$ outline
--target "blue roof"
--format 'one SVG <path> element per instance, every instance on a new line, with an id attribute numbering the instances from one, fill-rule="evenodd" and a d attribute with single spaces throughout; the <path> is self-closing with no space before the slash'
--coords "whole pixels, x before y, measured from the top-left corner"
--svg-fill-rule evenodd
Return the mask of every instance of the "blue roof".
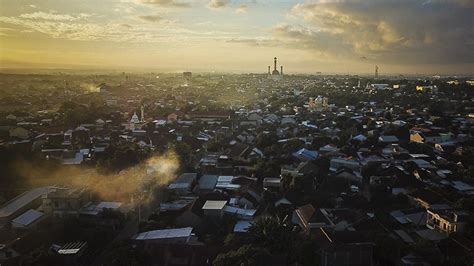
<path id="1" fill-rule="evenodd" d="M 298 158 L 315 159 L 318 157 L 318 153 L 317 151 L 309 150 L 305 148 L 303 148 L 298 151 L 294 153 L 293 152 L 293 156 L 297 157 Z"/>

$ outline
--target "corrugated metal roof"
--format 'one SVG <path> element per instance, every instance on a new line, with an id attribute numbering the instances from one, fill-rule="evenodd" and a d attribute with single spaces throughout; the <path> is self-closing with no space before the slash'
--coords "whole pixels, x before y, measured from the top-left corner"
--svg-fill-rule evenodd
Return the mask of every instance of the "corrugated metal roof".
<path id="1" fill-rule="evenodd" d="M 20 195 L 6 203 L 0 208 L 0 218 L 9 216 L 20 210 L 22 208 L 29 204 L 33 201 L 48 193 L 52 187 L 39 187 L 41 188 L 36 188 L 26 192 Z"/>
<path id="2" fill-rule="evenodd" d="M 167 229 L 159 230 L 155 230 L 141 233 L 135 236 L 134 239 L 139 240 L 145 240 L 162 239 L 177 238 L 186 237 L 190 237 L 193 229 L 192 227 L 186 227 L 184 228 Z"/>
<path id="3" fill-rule="evenodd" d="M 37 211 L 33 209 L 31 209 L 27 211 L 13 220 L 12 223 L 15 224 L 25 226 L 27 226 L 31 224 L 41 218 L 44 214 L 44 213 Z"/>
<path id="4" fill-rule="evenodd" d="M 227 202 L 227 201 L 209 200 L 207 200 L 202 208 L 204 210 L 219 210 L 223 209 Z"/>

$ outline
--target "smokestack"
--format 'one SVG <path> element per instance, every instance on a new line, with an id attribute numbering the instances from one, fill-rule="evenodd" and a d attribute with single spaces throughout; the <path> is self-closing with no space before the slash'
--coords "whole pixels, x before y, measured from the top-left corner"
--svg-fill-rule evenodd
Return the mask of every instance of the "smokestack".
<path id="1" fill-rule="evenodd" d="M 277 68 L 277 57 L 274 57 L 274 69 L 276 72 Z"/>
<path id="2" fill-rule="evenodd" d="M 271 71 L 271 67 L 269 66 L 268 66 L 268 74 L 269 76 L 271 74 L 270 69 Z"/>
<path id="3" fill-rule="evenodd" d="M 283 77 L 283 66 L 281 66 L 280 76 L 281 74 Z"/>

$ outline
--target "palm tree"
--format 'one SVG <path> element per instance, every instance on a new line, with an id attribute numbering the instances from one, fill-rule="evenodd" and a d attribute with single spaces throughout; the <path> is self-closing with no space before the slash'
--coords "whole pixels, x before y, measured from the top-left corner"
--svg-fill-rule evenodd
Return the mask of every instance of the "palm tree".
<path id="1" fill-rule="evenodd" d="M 282 220 L 278 217 L 270 216 L 263 216 L 255 221 L 249 229 L 249 236 L 254 244 L 261 246 L 268 249 L 272 254 L 276 254 L 285 253 L 288 249 L 292 242 L 293 238 L 291 227 L 286 224 L 284 220 Z"/>

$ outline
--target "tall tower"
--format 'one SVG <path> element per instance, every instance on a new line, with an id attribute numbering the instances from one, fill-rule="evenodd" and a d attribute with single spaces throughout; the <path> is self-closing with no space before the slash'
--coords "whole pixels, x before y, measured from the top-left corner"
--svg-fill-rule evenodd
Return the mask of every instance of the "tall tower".
<path id="1" fill-rule="evenodd" d="M 271 70 L 270 72 L 271 69 L 270 65 L 269 67 L 268 65 L 268 75 L 271 75 Z"/>
<path id="2" fill-rule="evenodd" d="M 283 66 L 281 66 L 281 68 L 280 75 L 283 76 Z"/>
<path id="3" fill-rule="evenodd" d="M 375 78 L 378 78 L 378 67 L 376 64 L 375 69 Z"/>
<path id="4" fill-rule="evenodd" d="M 274 57 L 274 71 L 277 71 L 277 57 Z"/>
<path id="5" fill-rule="evenodd" d="M 145 120 L 144 107 L 142 104 L 141 109 L 141 122 L 144 122 Z"/>

